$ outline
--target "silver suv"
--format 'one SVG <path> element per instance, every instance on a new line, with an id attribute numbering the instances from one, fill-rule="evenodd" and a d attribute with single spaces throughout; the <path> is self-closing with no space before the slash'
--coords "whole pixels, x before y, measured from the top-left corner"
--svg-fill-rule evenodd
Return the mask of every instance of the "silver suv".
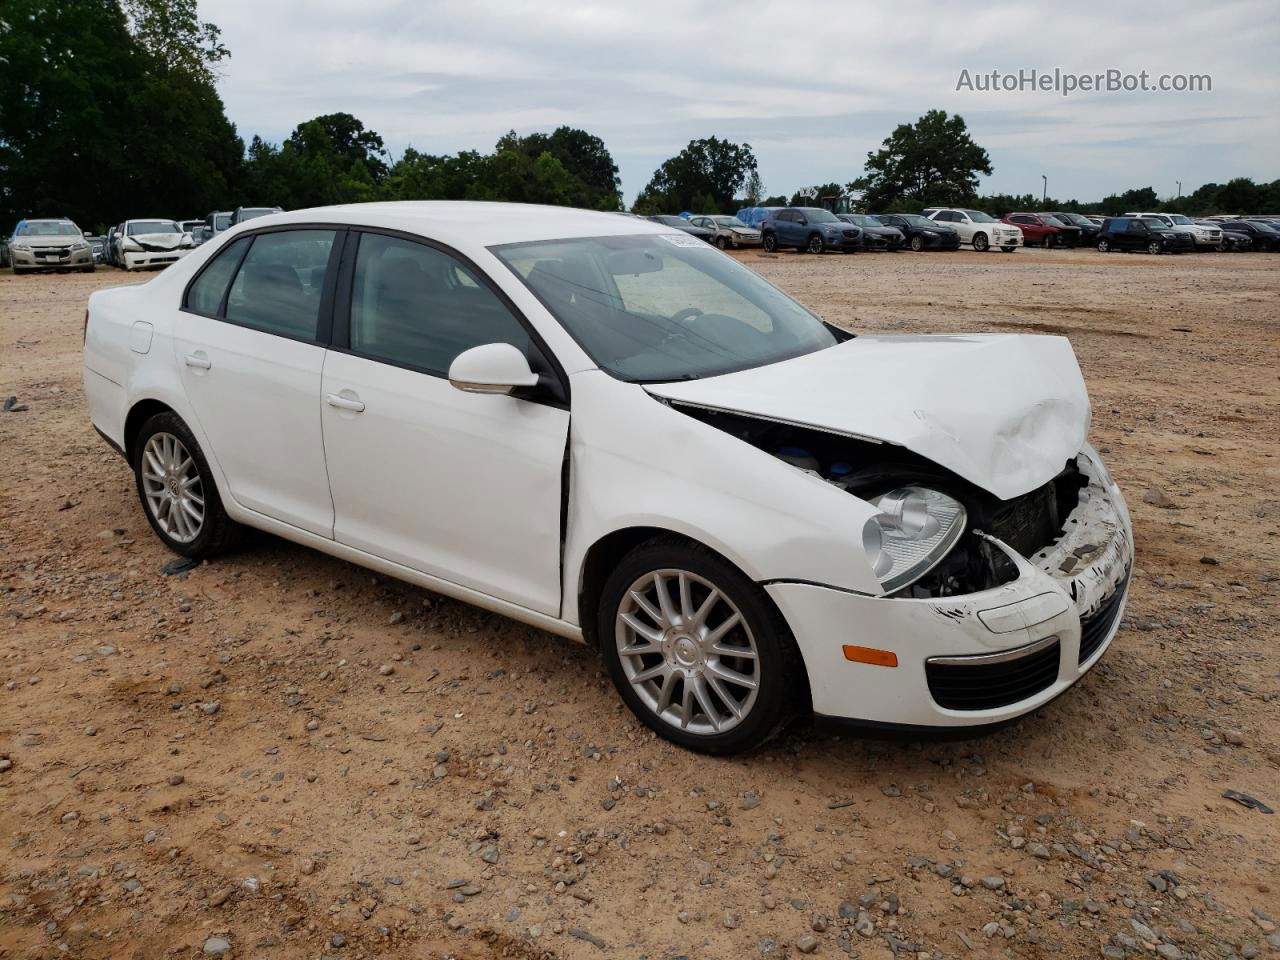
<path id="1" fill-rule="evenodd" d="M 91 246 L 79 228 L 72 221 L 65 219 L 32 219 L 19 221 L 7 243 L 7 257 L 15 275 L 42 270 L 67 270 L 74 269 L 86 272 L 94 272 L 94 260 Z"/>

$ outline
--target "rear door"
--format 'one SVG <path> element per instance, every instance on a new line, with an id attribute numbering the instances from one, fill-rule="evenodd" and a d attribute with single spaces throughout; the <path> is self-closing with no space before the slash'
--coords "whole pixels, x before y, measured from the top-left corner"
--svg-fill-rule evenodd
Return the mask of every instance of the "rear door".
<path id="1" fill-rule="evenodd" d="M 320 418 L 320 392 L 336 270 L 344 232 L 331 227 L 276 228 L 244 236 L 221 248 L 190 284 L 174 323 L 174 345 L 186 395 L 207 441 L 206 454 L 220 466 L 234 501 L 251 510 L 323 537 L 333 536 L 333 507 L 326 474 Z"/>
<path id="2" fill-rule="evenodd" d="M 335 539 L 365 552 L 545 614 L 559 615 L 562 493 L 569 424 L 568 402 L 550 396 L 539 400 L 461 392 L 446 379 L 451 362 L 463 350 L 489 343 L 510 343 L 525 353 L 535 371 L 551 371 L 548 355 L 511 304 L 479 269 L 446 248 L 399 235 L 353 231 L 344 271 L 333 345 L 324 367 L 321 405 L 325 451 L 335 510 Z M 567 397 L 566 386 L 556 373 L 548 373 L 559 385 L 559 397 Z"/>

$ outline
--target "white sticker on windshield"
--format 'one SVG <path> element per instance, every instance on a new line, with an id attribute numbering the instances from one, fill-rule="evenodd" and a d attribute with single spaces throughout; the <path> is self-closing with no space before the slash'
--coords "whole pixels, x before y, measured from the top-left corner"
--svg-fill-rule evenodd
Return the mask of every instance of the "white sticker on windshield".
<path id="1" fill-rule="evenodd" d="M 682 234 L 664 235 L 660 236 L 675 246 L 689 248 L 704 247 L 708 245 L 698 238 L 690 235 L 681 233 Z"/>

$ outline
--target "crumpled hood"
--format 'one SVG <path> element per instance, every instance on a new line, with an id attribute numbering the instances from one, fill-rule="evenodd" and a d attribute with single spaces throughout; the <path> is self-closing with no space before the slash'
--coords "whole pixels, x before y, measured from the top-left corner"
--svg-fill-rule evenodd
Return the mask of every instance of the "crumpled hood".
<path id="1" fill-rule="evenodd" d="M 1001 498 L 1010 499 L 1035 489 L 1055 477 L 1086 442 L 1091 412 L 1085 385 L 1069 340 L 1062 337 L 1023 335 L 860 337 L 808 355 L 744 371 L 699 380 L 645 385 L 654 396 L 712 409 L 731 411 L 899 445 L 944 467 Z"/>
<path id="2" fill-rule="evenodd" d="M 154 233 L 146 234 L 129 235 L 130 239 L 145 247 L 162 250 L 171 250 L 178 247 L 183 237 L 182 233 Z"/>

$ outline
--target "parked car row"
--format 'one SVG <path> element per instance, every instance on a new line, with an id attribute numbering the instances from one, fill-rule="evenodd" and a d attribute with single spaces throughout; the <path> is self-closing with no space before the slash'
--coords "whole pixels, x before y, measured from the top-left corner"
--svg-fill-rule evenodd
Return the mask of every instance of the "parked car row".
<path id="1" fill-rule="evenodd" d="M 267 214 L 282 212 L 280 207 L 241 207 L 233 211 L 213 211 L 203 220 L 170 220 L 166 219 L 130 220 L 110 229 L 104 241 L 104 262 L 129 270 L 166 266 L 178 260 L 195 247 L 237 224 Z"/>

